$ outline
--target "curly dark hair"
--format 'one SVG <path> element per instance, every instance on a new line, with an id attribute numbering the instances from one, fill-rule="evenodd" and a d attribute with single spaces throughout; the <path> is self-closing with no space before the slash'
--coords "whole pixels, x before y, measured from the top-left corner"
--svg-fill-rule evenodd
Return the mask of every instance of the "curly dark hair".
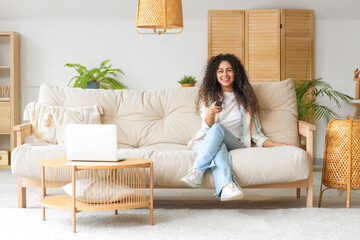
<path id="1" fill-rule="evenodd" d="M 260 107 L 254 91 L 252 87 L 249 82 L 248 78 L 246 74 L 243 66 L 240 61 L 235 55 L 231 54 L 221 54 L 213 57 L 208 61 L 206 68 L 204 77 L 202 83 L 198 92 L 198 96 L 196 102 L 196 110 L 199 111 L 200 102 L 204 101 L 207 108 L 215 101 L 219 100 L 220 98 L 224 98 L 224 96 L 220 83 L 218 82 L 216 73 L 219 66 L 222 61 L 227 61 L 231 64 L 234 74 L 233 90 L 235 95 L 235 98 L 238 104 L 243 106 L 247 111 L 258 114 L 260 113 Z"/>

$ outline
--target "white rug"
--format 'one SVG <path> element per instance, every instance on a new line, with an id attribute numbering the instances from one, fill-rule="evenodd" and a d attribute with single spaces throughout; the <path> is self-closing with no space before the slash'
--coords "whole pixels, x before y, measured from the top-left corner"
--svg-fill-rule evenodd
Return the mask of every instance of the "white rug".
<path id="1" fill-rule="evenodd" d="M 34 239 L 38 240 L 45 239 L 59 239 L 63 240 L 70 239 L 98 239 L 120 239 L 202 239 L 296 239 L 360 239 L 360 209 L 305 209 L 254 210 L 232 209 L 197 210 L 187 209 L 154 209 L 154 226 L 149 225 L 149 209 L 122 210 L 115 216 L 113 211 L 83 212 L 77 214 L 77 233 L 72 233 L 72 211 L 46 209 L 46 221 L 41 220 L 42 213 L 41 209 L 30 209 L 0 208 L 0 239 Z"/>

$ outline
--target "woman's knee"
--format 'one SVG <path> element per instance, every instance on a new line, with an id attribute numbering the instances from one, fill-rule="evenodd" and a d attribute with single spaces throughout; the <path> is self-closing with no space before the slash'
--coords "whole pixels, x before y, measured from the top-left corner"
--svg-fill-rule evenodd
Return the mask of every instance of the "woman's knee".
<path id="1" fill-rule="evenodd" d="M 223 127 L 221 124 L 217 123 L 215 123 L 215 125 L 214 123 L 210 129 L 209 129 L 207 133 L 207 137 L 213 138 L 215 135 L 218 139 L 220 137 L 222 139 L 224 138 L 224 134 Z"/>
<path id="2" fill-rule="evenodd" d="M 213 131 L 221 131 L 222 133 L 223 129 L 223 126 L 219 123 L 214 123 L 211 128 Z"/>

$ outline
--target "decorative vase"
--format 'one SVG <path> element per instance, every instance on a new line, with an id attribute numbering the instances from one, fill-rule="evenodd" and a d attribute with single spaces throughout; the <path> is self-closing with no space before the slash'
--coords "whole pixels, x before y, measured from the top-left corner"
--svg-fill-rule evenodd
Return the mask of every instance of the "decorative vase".
<path id="1" fill-rule="evenodd" d="M 86 89 L 99 89 L 99 83 L 97 82 L 88 82 L 86 86 Z"/>
<path id="2" fill-rule="evenodd" d="M 181 84 L 182 87 L 193 87 L 196 85 L 194 84 Z"/>

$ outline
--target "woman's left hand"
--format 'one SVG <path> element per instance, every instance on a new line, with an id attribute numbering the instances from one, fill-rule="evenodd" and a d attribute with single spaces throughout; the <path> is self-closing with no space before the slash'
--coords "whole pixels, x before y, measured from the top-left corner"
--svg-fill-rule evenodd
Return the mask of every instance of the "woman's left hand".
<path id="1" fill-rule="evenodd" d="M 264 141 L 263 146 L 264 147 L 269 147 L 284 146 L 295 146 L 294 144 L 285 142 L 272 142 L 272 141 L 268 139 Z"/>

